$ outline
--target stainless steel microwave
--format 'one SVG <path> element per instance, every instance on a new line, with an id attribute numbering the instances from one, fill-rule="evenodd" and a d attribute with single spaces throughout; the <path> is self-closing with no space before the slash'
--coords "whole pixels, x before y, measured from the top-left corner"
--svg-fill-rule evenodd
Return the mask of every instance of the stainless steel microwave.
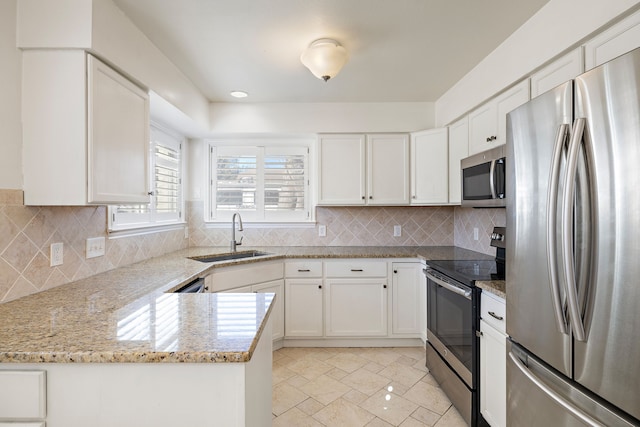
<path id="1" fill-rule="evenodd" d="M 461 160 L 461 174 L 462 196 L 461 205 L 469 207 L 506 207 L 505 190 L 505 144 L 494 148 L 474 155 Z"/>

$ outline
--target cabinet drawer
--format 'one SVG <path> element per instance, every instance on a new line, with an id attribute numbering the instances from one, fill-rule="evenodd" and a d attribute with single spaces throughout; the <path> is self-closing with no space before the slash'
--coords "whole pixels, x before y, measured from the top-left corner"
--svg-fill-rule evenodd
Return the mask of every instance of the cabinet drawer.
<path id="1" fill-rule="evenodd" d="M 350 278 L 363 277 L 387 277 L 387 262 L 383 261 L 361 260 L 353 259 L 355 260 L 339 261 L 332 261 L 326 262 L 326 277 L 346 277 Z"/>
<path id="2" fill-rule="evenodd" d="M 506 334 L 506 307 L 505 300 L 488 292 L 483 291 L 481 295 L 481 319 L 501 332 Z"/>
<path id="3" fill-rule="evenodd" d="M 46 376 L 45 371 L 10 371 L 0 371 L 0 421 L 21 420 L 31 420 L 44 419 L 46 415 Z"/>
<path id="4" fill-rule="evenodd" d="M 313 278 L 318 277 L 322 277 L 322 261 L 308 261 L 287 261 L 285 264 L 285 277 L 308 277 Z"/>

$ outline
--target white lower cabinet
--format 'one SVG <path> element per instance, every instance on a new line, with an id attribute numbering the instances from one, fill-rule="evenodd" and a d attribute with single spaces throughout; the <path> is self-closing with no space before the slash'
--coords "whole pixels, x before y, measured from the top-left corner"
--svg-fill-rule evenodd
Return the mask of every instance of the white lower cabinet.
<path id="1" fill-rule="evenodd" d="M 323 288 L 322 279 L 305 279 L 289 278 L 285 280 L 285 335 L 288 337 L 323 337 Z"/>
<path id="2" fill-rule="evenodd" d="M 326 336 L 387 336 L 387 287 L 386 278 L 381 280 L 371 279 L 326 279 L 325 305 L 326 309 L 325 326 Z"/>
<path id="3" fill-rule="evenodd" d="M 271 313 L 271 317 L 273 338 L 274 341 L 284 337 L 284 280 L 280 279 L 281 280 L 272 281 L 252 286 L 252 292 L 261 293 L 274 293 L 276 297 L 274 305 Z M 269 299 L 267 302 L 271 303 L 272 299 Z"/>
<path id="4" fill-rule="evenodd" d="M 392 333 L 396 335 L 409 334 L 413 336 L 422 336 L 424 322 L 426 305 L 426 297 L 422 297 L 426 291 L 424 284 L 425 277 L 422 271 L 422 263 L 406 263 L 392 263 Z"/>
<path id="5" fill-rule="evenodd" d="M 482 317 L 480 323 L 480 412 L 487 422 L 493 427 L 506 427 L 506 335 L 504 331 L 504 300 L 498 297 L 489 296 L 483 291 L 481 303 Z M 483 317 L 492 317 L 487 320 Z M 485 316 L 489 313 L 493 314 L 489 316 Z M 498 320 L 501 316 L 503 320 Z"/>
<path id="6" fill-rule="evenodd" d="M 45 425 L 43 421 L 46 416 L 46 372 L 43 370 L 0 370 L 0 426 L 9 425 L 17 427 L 22 426 L 27 426 L 32 427 Z"/>
<path id="7" fill-rule="evenodd" d="M 205 288 L 210 292 L 247 293 L 253 292 L 260 293 L 272 293 L 276 294 L 275 304 L 271 312 L 273 340 L 278 340 L 284 337 L 284 321 L 285 315 L 284 311 L 285 297 L 284 292 L 285 288 L 283 279 L 284 273 L 283 263 L 279 261 L 265 261 L 244 265 L 216 268 L 212 273 L 205 277 Z M 270 303 L 270 299 L 264 303 Z"/>

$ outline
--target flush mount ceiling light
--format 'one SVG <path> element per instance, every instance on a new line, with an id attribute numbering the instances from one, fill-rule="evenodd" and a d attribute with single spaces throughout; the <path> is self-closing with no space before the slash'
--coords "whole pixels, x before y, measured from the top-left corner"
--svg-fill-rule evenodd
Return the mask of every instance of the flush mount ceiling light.
<path id="1" fill-rule="evenodd" d="M 230 95 L 236 98 L 244 98 L 248 96 L 248 93 L 243 91 L 234 91 L 230 92 Z"/>
<path id="2" fill-rule="evenodd" d="M 336 76 L 347 61 L 349 56 L 345 48 L 336 41 L 332 39 L 323 38 L 315 41 L 310 44 L 308 48 L 304 50 L 300 58 L 302 63 L 318 78 L 326 81 Z"/>

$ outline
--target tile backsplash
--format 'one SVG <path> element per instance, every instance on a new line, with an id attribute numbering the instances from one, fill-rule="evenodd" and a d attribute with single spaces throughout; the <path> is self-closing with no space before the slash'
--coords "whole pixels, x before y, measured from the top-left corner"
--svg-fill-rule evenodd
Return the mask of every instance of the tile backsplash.
<path id="1" fill-rule="evenodd" d="M 304 228 L 270 228 L 245 226 L 243 243 L 252 246 L 415 246 L 454 245 L 454 207 L 316 207 L 316 225 Z M 229 224 L 209 229 L 204 221 L 203 202 L 195 201 L 188 203 L 190 235 L 189 246 L 229 246 L 230 234 Z M 326 225 L 326 237 L 318 237 L 318 225 Z M 393 229 L 395 225 L 401 225 L 401 236 L 394 237 Z"/>
<path id="2" fill-rule="evenodd" d="M 480 252 L 491 255 L 495 255 L 496 249 L 490 246 L 490 237 L 494 226 L 506 226 L 506 209 L 502 208 L 486 208 L 480 209 L 455 207 L 455 219 L 454 244 L 456 246 Z M 474 228 L 478 229 L 479 240 L 474 240 Z"/>
<path id="3" fill-rule="evenodd" d="M 107 208 L 103 206 L 87 207 L 35 207 L 22 205 L 22 190 L 0 190 L 0 303 L 129 264 L 191 246 L 227 246 L 231 237 L 228 223 L 218 227 L 208 228 L 203 219 L 203 201 L 187 202 L 187 214 L 190 237 L 185 239 L 183 229 L 107 239 L 105 256 L 89 259 L 85 258 L 86 238 L 107 236 Z M 249 246 L 456 246 L 494 255 L 496 250 L 489 246 L 489 236 L 494 226 L 506 224 L 505 209 L 477 209 L 446 207 L 318 207 L 316 211 L 316 225 L 301 227 L 265 227 L 245 226 L 244 243 Z M 49 246 L 56 242 L 64 243 L 64 264 L 50 268 Z M 326 237 L 318 237 L 318 225 L 326 225 Z M 394 225 L 401 225 L 401 236 L 393 237 Z M 478 228 L 479 241 L 473 239 L 473 228 Z"/>
<path id="4" fill-rule="evenodd" d="M 57 286 L 114 268 L 126 265 L 186 247 L 188 242 L 182 229 L 172 231 L 106 240 L 105 256 L 85 260 L 86 238 L 107 236 L 107 210 L 105 206 L 87 207 L 35 207 L 22 205 L 22 190 L 0 190 L 0 302 L 5 302 L 46 289 Z M 64 263 L 56 267 L 50 267 L 50 243 L 62 242 L 64 246 L 63 253 Z"/>

